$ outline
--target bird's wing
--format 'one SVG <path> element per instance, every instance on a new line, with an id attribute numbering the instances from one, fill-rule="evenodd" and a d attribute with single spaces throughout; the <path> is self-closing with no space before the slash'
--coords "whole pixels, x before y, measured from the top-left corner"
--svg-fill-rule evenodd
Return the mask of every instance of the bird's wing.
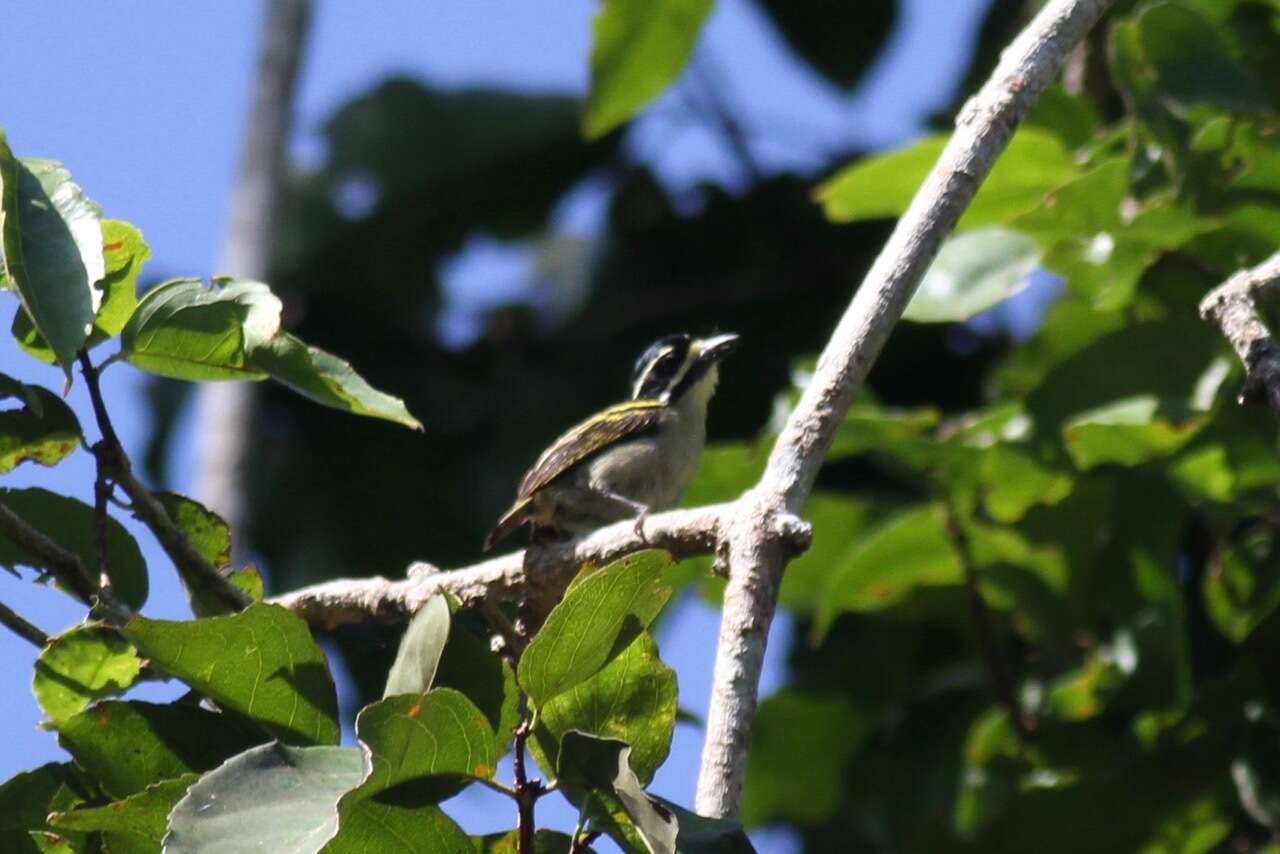
<path id="1" fill-rule="evenodd" d="M 519 488 L 517 502 L 526 498 L 561 475 L 571 467 L 619 440 L 653 430 L 668 416 L 668 407 L 664 402 L 656 400 L 634 400 L 610 407 L 570 429 L 556 440 L 541 456 L 524 477 Z"/>

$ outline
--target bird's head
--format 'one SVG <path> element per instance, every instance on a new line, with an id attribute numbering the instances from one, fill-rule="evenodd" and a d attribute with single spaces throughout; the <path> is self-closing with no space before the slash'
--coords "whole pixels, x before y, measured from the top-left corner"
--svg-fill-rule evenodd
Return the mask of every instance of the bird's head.
<path id="1" fill-rule="evenodd" d="M 661 338 L 649 346 L 636 362 L 632 380 L 632 399 L 656 399 L 674 403 L 695 387 L 714 387 L 718 364 L 735 346 L 739 336 L 729 333 L 700 338 L 682 332 Z M 710 377 L 711 383 L 701 382 Z"/>

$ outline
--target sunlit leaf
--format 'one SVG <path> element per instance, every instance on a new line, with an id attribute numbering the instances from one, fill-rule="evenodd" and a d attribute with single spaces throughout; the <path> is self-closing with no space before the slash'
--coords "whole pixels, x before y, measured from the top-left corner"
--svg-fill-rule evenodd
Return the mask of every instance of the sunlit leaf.
<path id="1" fill-rule="evenodd" d="M 944 243 L 903 314 L 905 319 L 921 322 L 956 322 L 966 320 L 1017 293 L 1026 286 L 1029 274 L 1039 266 L 1040 252 L 1037 242 L 1021 233 L 993 226 L 956 234 Z"/>
<path id="2" fill-rule="evenodd" d="M 139 675 L 142 663 L 132 645 L 114 630 L 98 624 L 85 624 L 68 630 L 52 639 L 36 660 L 33 690 L 41 708 L 51 721 L 58 723 L 81 711 L 92 701 L 124 692 Z"/>
<path id="3" fill-rule="evenodd" d="M 26 460 L 46 466 L 56 465 L 75 449 L 82 439 L 81 428 L 75 414 L 60 397 L 42 387 L 24 384 L 0 373 L 0 400 L 12 397 L 18 400 L 21 408 L 0 410 L 0 474 L 9 471 Z"/>

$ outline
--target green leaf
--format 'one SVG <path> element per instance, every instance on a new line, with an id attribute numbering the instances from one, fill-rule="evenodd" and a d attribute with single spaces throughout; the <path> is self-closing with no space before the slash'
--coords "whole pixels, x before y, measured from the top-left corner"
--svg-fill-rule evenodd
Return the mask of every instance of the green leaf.
<path id="1" fill-rule="evenodd" d="M 133 684 L 141 669 L 141 661 L 131 644 L 113 629 L 97 624 L 87 624 L 74 627 L 51 639 L 36 660 L 33 690 L 42 711 L 56 724 L 80 712 L 93 701 L 109 695 L 120 694 Z"/>
<path id="2" fill-rule="evenodd" d="M 1133 466 L 1174 453 L 1192 439 L 1208 421 L 1207 414 L 1189 412 L 1185 407 L 1152 395 L 1143 395 L 1116 402 L 1075 416 L 1063 426 L 1063 439 L 1067 450 L 1078 467 L 1085 469 L 1108 463 Z"/>
<path id="3" fill-rule="evenodd" d="M 518 854 L 518 831 L 514 830 L 503 833 L 496 833 L 483 836 L 475 836 L 471 838 L 476 854 Z M 541 828 L 535 831 L 534 846 L 534 854 L 566 854 L 573 839 L 568 834 L 558 831 Z M 582 846 L 579 850 L 583 852 L 590 852 L 594 850 L 589 846 Z"/>
<path id="4" fill-rule="evenodd" d="M 69 385 L 76 354 L 84 345 L 99 301 L 92 285 L 103 278 L 105 269 L 102 245 L 101 211 L 70 179 L 70 173 L 57 162 L 33 159 L 16 160 L 2 131 L 0 131 L 0 230 L 9 279 L 36 328 L 53 349 Z"/>
<path id="5" fill-rule="evenodd" d="M 752 749 L 748 759 L 746 782 L 743 792 L 741 812 L 744 823 L 754 825 L 785 821 L 802 826 L 815 826 L 834 818 L 842 802 L 844 779 L 854 755 L 874 733 L 880 722 L 876 711 L 839 693 L 817 692 L 788 687 L 761 702 L 752 730 Z"/>
<path id="6" fill-rule="evenodd" d="M 114 854 L 145 854 L 159 850 L 166 831 L 169 813 L 198 778 L 194 773 L 156 783 L 125 799 L 100 806 L 53 813 L 50 817 L 50 825 L 57 829 L 87 832 L 103 832 L 107 850 Z"/>
<path id="7" fill-rule="evenodd" d="M 794 54 L 833 84 L 851 91 L 885 48 L 898 17 L 898 3 L 894 0 L 868 0 L 855 4 L 840 5 L 796 3 L 785 0 L 758 0 L 757 4 L 768 16 L 770 21 Z"/>
<path id="8" fill-rule="evenodd" d="M 622 811 L 630 826 L 624 829 L 624 838 L 619 840 L 625 850 L 629 848 L 626 830 L 635 832 L 652 854 L 675 854 L 679 829 L 677 820 L 671 811 L 648 796 L 629 764 L 630 747 L 624 741 L 596 737 L 571 730 L 564 735 L 556 768 L 556 780 L 569 790 L 592 795 L 592 814 L 609 821 L 611 812 Z"/>
<path id="9" fill-rule="evenodd" d="M 926 323 L 964 321 L 1014 295 L 1026 286 L 1029 274 L 1039 266 L 1040 252 L 1036 241 L 1025 235 L 1002 227 L 990 226 L 952 236 L 944 243 L 902 316 L 906 319 Z"/>
<path id="10" fill-rule="evenodd" d="M 24 461 L 32 461 L 45 466 L 54 466 L 76 448 L 82 437 L 80 425 L 74 413 L 60 397 L 42 387 L 24 384 L 0 373 L 0 400 L 11 397 L 21 400 L 22 408 L 0 410 L 0 473 L 8 472 Z"/>
<path id="11" fill-rule="evenodd" d="M 155 496 L 163 506 L 171 521 L 184 533 L 201 556 L 216 568 L 224 568 L 231 563 L 231 535 L 229 527 L 222 517 L 191 498 L 172 492 L 155 492 Z"/>
<path id="12" fill-rule="evenodd" d="M 626 121 L 661 92 L 679 75 L 692 51 L 704 21 L 712 6 L 711 0 L 606 0 L 593 22 L 593 46 L 591 56 L 591 83 L 584 122 L 584 134 L 591 139 L 599 138 Z"/>
<path id="13" fill-rule="evenodd" d="M 367 753 L 370 771 L 353 797 L 357 799 L 370 796 L 410 780 L 431 776 L 452 775 L 486 779 L 494 776 L 497 759 L 492 729 L 484 715 L 462 694 L 449 688 L 438 688 L 424 694 L 409 694 L 390 697 L 366 706 L 357 717 L 356 732 Z"/>
<path id="14" fill-rule="evenodd" d="M 142 791 L 153 783 L 211 769 L 227 758 L 243 750 L 252 743 L 242 732 L 229 724 L 223 716 L 192 705 L 105 700 L 58 724 L 59 742 L 111 798 L 121 799 Z"/>
<path id="15" fill-rule="evenodd" d="M 86 568 L 92 573 L 97 566 L 93 508 L 77 500 L 39 488 L 13 489 L 0 488 L 0 505 L 7 507 L 29 524 L 65 549 L 77 555 Z M 137 543 L 119 522 L 108 516 L 107 537 L 107 552 L 109 560 L 109 575 L 114 593 L 127 604 L 136 609 L 145 604 L 148 588 L 147 570 Z M 0 566 L 14 568 L 19 565 L 29 566 L 41 572 L 48 572 L 48 567 L 38 558 L 30 554 L 7 538 L 0 538 Z"/>
<path id="16" fill-rule="evenodd" d="M 339 736 L 336 694 L 323 651 L 315 642 L 305 621 L 278 605 L 256 603 L 238 614 L 183 622 L 162 621 L 136 617 L 123 629 L 142 655 L 226 709 L 247 715 L 274 737 L 291 744 L 336 744 Z"/>
<path id="17" fill-rule="evenodd" d="M 1018 521 L 1035 505 L 1055 505 L 1072 492 L 1073 482 L 1071 476 L 1039 461 L 1030 449 L 1005 443 L 984 449 L 979 474 L 984 487 L 983 505 L 988 514 L 996 521 L 1008 524 Z"/>
<path id="18" fill-rule="evenodd" d="M 288 333 L 281 333 L 250 353 L 249 367 L 268 373 L 272 378 L 305 397 L 326 406 L 355 414 L 383 419 L 417 430 L 423 429 L 421 423 L 409 413 L 402 400 L 374 389 L 344 360 L 317 348 L 309 346 Z"/>
<path id="19" fill-rule="evenodd" d="M 1221 546 L 1208 565 L 1202 583 L 1205 610 L 1216 628 L 1233 643 L 1242 644 L 1280 605 L 1280 540 L 1270 524 L 1254 522 L 1250 524 L 1241 523 L 1230 540 Z"/>
<path id="20" fill-rule="evenodd" d="M 435 672 L 434 687 L 455 689 L 469 699 L 485 716 L 494 732 L 495 755 L 503 755 L 521 718 L 521 697 L 512 665 L 491 650 L 487 643 L 465 627 L 462 620 L 452 619 L 448 638 Z"/>
<path id="21" fill-rule="evenodd" d="M 127 222 L 105 219 L 101 223 L 106 276 L 94 284 L 95 291 L 100 292 L 101 305 L 94 318 L 92 329 L 85 345 L 91 348 L 119 334 L 138 304 L 136 288 L 141 267 L 150 256 L 150 250 L 138 229 Z M 31 356 L 49 364 L 56 362 L 55 355 L 33 324 L 27 312 L 21 309 L 13 316 L 12 333 L 19 346 Z"/>
<path id="22" fill-rule="evenodd" d="M 567 732 L 576 731 L 602 737 L 620 739 L 630 746 L 629 762 L 638 779 L 647 784 L 668 755 L 677 714 L 676 675 L 659 659 L 656 643 L 646 631 L 638 637 L 619 655 L 593 676 L 570 689 L 554 696 L 543 705 L 539 713 L 540 728 L 535 733 L 543 757 L 550 759 L 543 767 L 554 767 L 560 741 Z"/>
<path id="23" fill-rule="evenodd" d="M 949 137 L 935 136 L 894 151 L 861 160 L 845 168 L 819 186 L 815 194 L 829 219 L 839 223 L 896 217 L 902 214 L 941 153 Z M 961 220 L 960 228 L 1007 222 L 1015 216 L 1035 208 L 1049 191 L 1072 174 L 1074 168 L 1070 156 L 1057 136 L 1035 128 L 1024 127 L 1014 135 Z"/>
<path id="24" fill-rule="evenodd" d="M 359 802 L 343 813 L 341 830 L 322 850 L 326 854 L 368 854 L 374 852 L 389 854 L 475 854 L 470 837 L 443 810 L 433 805 L 415 805 L 370 798 Z"/>
<path id="25" fill-rule="evenodd" d="M 263 379 L 267 372 L 248 364 L 247 354 L 267 342 L 279 332 L 282 305 L 266 285 L 257 282 L 217 279 L 215 288 L 207 288 L 199 279 L 173 279 L 156 286 L 143 297 L 121 332 L 121 351 L 124 358 L 139 368 L 163 376 L 186 380 Z"/>
<path id="26" fill-rule="evenodd" d="M 586 568 L 573 582 L 521 656 L 517 672 L 520 683 L 535 708 L 540 708 L 547 700 L 589 678 L 625 649 L 658 615 L 672 592 L 660 574 L 671 562 L 670 554 L 650 549 L 631 555 L 598 569 Z"/>
<path id="27" fill-rule="evenodd" d="M 40 850 L 30 833 L 46 830 L 49 826 L 46 819 L 50 812 L 71 807 L 79 799 L 71 795 L 68 787 L 70 763 L 48 763 L 30 771 L 22 772 L 0 784 L 0 850 L 14 854 L 34 854 Z"/>
<path id="28" fill-rule="evenodd" d="M 678 832 L 676 840 L 676 851 L 680 854 L 755 854 L 755 850 L 741 825 L 736 821 L 702 816 L 685 809 L 661 797 L 651 796 L 652 800 L 672 814 L 678 823 Z"/>
<path id="29" fill-rule="evenodd" d="M 216 851 L 245 851 L 318 852 L 337 830 L 337 803 L 343 794 L 358 785 L 363 772 L 363 760 L 358 749 L 331 746 L 291 747 L 273 741 L 238 754 L 192 785 L 170 814 L 163 848 L 167 854 Z"/>
<path id="30" fill-rule="evenodd" d="M 399 694 L 421 694 L 429 690 L 432 686 L 439 663 L 450 633 L 450 618 L 448 602 L 443 595 L 435 595 L 412 618 L 401 640 L 396 657 L 389 672 L 383 694 L 384 698 Z"/>
<path id="31" fill-rule="evenodd" d="M 851 548 L 832 569 L 826 595 L 820 608 L 815 631 L 822 637 L 841 611 L 877 611 L 902 600 L 918 587 L 959 584 L 962 579 L 962 570 L 947 532 L 944 511 L 939 507 L 927 505 L 892 518 L 867 534 Z"/>

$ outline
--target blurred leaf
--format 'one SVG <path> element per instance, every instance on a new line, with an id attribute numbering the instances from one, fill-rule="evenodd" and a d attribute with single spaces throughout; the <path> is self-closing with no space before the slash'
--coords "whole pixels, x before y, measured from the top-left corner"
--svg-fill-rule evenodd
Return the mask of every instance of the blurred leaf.
<path id="1" fill-rule="evenodd" d="M 1024 119 L 1024 126 L 1033 127 L 1054 133 L 1070 149 L 1078 148 L 1090 140 L 1098 126 L 1099 120 L 1095 107 L 1086 96 L 1069 94 L 1060 83 L 1054 83 L 1044 89 L 1031 113 Z"/>
<path id="2" fill-rule="evenodd" d="M 191 786 L 170 814 L 163 849 L 171 854 L 217 850 L 260 850 L 302 852 L 318 852 L 337 830 L 337 799 L 358 784 L 364 770 L 360 752 L 352 748 L 320 746 L 298 748 L 271 742 L 238 754 Z"/>
<path id="3" fill-rule="evenodd" d="M 24 489 L 0 489 L 0 505 L 7 507 L 54 542 L 77 555 L 88 571 L 93 572 L 97 566 L 93 508 L 77 500 L 35 487 Z M 148 590 L 147 569 L 137 543 L 121 524 L 108 516 L 107 535 L 107 549 L 110 581 L 115 594 L 128 605 L 136 609 L 145 603 Z M 7 538 L 0 538 L 0 566 L 15 568 L 19 565 L 29 566 L 41 572 L 48 572 L 48 567 Z"/>
<path id="4" fill-rule="evenodd" d="M 624 651 L 591 677 L 545 702 L 539 712 L 540 729 L 534 731 L 541 748 L 541 758 L 549 760 L 544 767 L 555 767 L 560 741 L 569 730 L 622 741 L 630 746 L 629 762 L 641 783 L 648 783 L 657 769 L 667 758 L 675 725 L 677 703 L 676 674 L 659 659 L 656 643 L 646 631 L 636 638 Z"/>
<path id="5" fill-rule="evenodd" d="M 628 120 L 669 85 L 681 72 L 692 51 L 704 21 L 712 6 L 711 0 L 606 0 L 593 20 L 593 46 L 591 56 L 591 83 L 583 126 L 585 135 L 592 139 L 599 138 Z"/>
<path id="6" fill-rule="evenodd" d="M 806 827 L 833 819 L 841 803 L 844 777 L 854 756 L 879 725 L 878 715 L 871 709 L 839 693 L 808 691 L 790 685 L 761 702 L 752 731 L 752 749 L 748 759 L 746 783 L 742 797 L 741 818 L 748 827 L 782 821 Z"/>
<path id="7" fill-rule="evenodd" d="M 828 218 L 837 223 L 896 217 L 902 213 L 941 154 L 948 137 L 936 136 L 915 143 L 907 147 L 866 159 L 844 168 L 817 188 L 816 195 Z M 1069 154 L 1056 136 L 1038 129 L 1025 127 L 1015 134 L 959 223 L 959 229 L 1008 222 L 1014 217 L 1035 208 L 1046 194 L 1072 175 L 1074 168 Z"/>
<path id="8" fill-rule="evenodd" d="M 138 229 L 129 223 L 117 220 L 104 219 L 101 223 L 106 277 L 94 282 L 95 291 L 101 291 L 101 304 L 96 313 L 86 346 L 91 348 L 120 333 L 138 303 L 136 285 L 142 266 L 150 256 L 150 250 Z M 24 309 L 15 313 L 11 331 L 19 346 L 28 354 L 48 364 L 53 364 L 56 360 L 54 353 L 37 330 Z"/>
<path id="9" fill-rule="evenodd" d="M 159 781 L 208 770 L 252 744 L 244 734 L 230 725 L 223 716 L 192 705 L 104 700 L 58 724 L 59 742 L 110 797 L 117 799 L 128 797 Z"/>
<path id="10" fill-rule="evenodd" d="M 203 558 L 219 570 L 229 565 L 231 561 L 231 534 L 227 523 L 217 514 L 191 498 L 172 492 L 155 492 L 155 496 L 164 507 L 169 517 L 183 532 Z"/>
<path id="11" fill-rule="evenodd" d="M 85 341 L 100 299 L 92 286 L 105 275 L 100 208 L 86 197 L 59 162 L 39 159 L 16 159 L 0 131 L 0 225 L 8 280 L 18 293 L 27 314 L 56 355 L 69 385 L 71 380 L 71 366 Z"/>
<path id="12" fill-rule="evenodd" d="M 482 712 L 495 734 L 495 755 L 500 756 L 505 753 L 521 714 L 521 697 L 512 665 L 492 651 L 485 642 L 464 627 L 461 620 L 453 619 L 450 624 L 448 639 L 436 668 L 434 686 L 452 688 L 464 695 Z"/>
<path id="13" fill-rule="evenodd" d="M 758 0 L 760 5 L 792 51 L 835 85 L 844 89 L 852 89 L 881 53 L 898 18 L 898 10 L 896 0 L 878 0 L 846 5 L 819 5 L 787 2 L 783 0 Z"/>
<path id="14" fill-rule="evenodd" d="M 411 619 L 400 643 L 396 656 L 389 673 L 383 694 L 384 698 L 399 694 L 423 694 L 432 687 L 437 669 L 451 630 L 448 602 L 442 594 L 430 598 Z"/>
<path id="15" fill-rule="evenodd" d="M 1260 702 L 1252 700 L 1246 707 L 1245 712 L 1248 722 L 1240 753 L 1231 763 L 1231 774 L 1242 806 L 1253 819 L 1273 831 L 1280 827 L 1280 728 L 1273 712 Z"/>
<path id="16" fill-rule="evenodd" d="M 1229 541 L 1210 557 L 1202 582 L 1202 592 L 1206 611 L 1216 628 L 1233 643 L 1242 644 L 1260 624 L 1280 606 L 1280 546 L 1275 532 L 1269 524 L 1246 525 Z"/>
<path id="17" fill-rule="evenodd" d="M 125 799 L 100 806 L 53 813 L 50 817 L 50 825 L 60 830 L 93 831 L 104 832 L 105 848 L 113 854 L 145 854 L 159 850 L 166 831 L 169 813 L 198 777 L 193 773 L 157 783 Z"/>
<path id="18" fill-rule="evenodd" d="M 1036 504 L 1056 504 L 1071 492 L 1073 485 L 1071 476 L 1037 460 L 1030 450 L 1009 444 L 1000 444 L 983 451 L 980 475 L 984 485 L 983 506 L 995 521 L 1012 524 L 1022 518 Z"/>
<path id="19" fill-rule="evenodd" d="M 35 854 L 40 850 L 29 833 L 48 829 L 47 817 L 53 810 L 70 808 L 76 800 L 67 797 L 70 764 L 51 762 L 29 771 L 21 772 L 0 784 L 0 849 L 13 854 Z"/>
<path id="20" fill-rule="evenodd" d="M 8 472 L 23 462 L 30 460 L 45 466 L 54 466 L 73 451 L 82 439 L 81 427 L 74 413 L 61 398 L 44 388 L 23 383 L 0 373 L 0 400 L 12 397 L 21 401 L 22 408 L 0 410 L 0 473 Z"/>
<path id="21" fill-rule="evenodd" d="M 250 353 L 249 368 L 263 370 L 274 379 L 301 395 L 320 404 L 351 413 L 383 419 L 417 430 L 423 429 L 421 423 L 408 412 L 403 401 L 375 389 L 356 373 L 350 364 L 340 358 L 304 343 L 288 333 L 281 333 Z"/>
<path id="22" fill-rule="evenodd" d="M 33 691 L 41 708 L 51 721 L 56 724 L 81 711 L 91 702 L 106 696 L 122 693 L 130 687 L 140 672 L 142 663 L 132 645 L 113 629 L 97 624 L 83 624 L 72 628 L 51 639 L 36 660 Z"/>
<path id="23" fill-rule="evenodd" d="M 247 355 L 272 339 L 280 330 L 281 302 L 266 285 L 258 282 L 234 280 L 217 280 L 219 287 L 207 288 L 199 279 L 172 279 L 148 291 L 121 332 L 121 352 L 124 358 L 137 367 L 158 375 L 187 380 L 263 379 L 267 372 L 249 364 Z"/>
<path id="24" fill-rule="evenodd" d="M 959 584 L 962 579 L 962 569 L 946 531 L 944 514 L 941 508 L 928 505 L 894 517 L 883 523 L 854 544 L 832 568 L 825 598 L 819 609 L 815 630 L 818 637 L 824 636 L 837 615 L 845 611 L 876 611 L 898 602 L 916 587 Z"/>
<path id="25" fill-rule="evenodd" d="M 936 408 L 898 409 L 864 405 L 853 405 L 848 411 L 838 430 L 827 458 L 835 459 L 841 456 L 862 454 L 871 451 L 892 451 L 894 447 L 909 443 L 914 440 L 930 437 L 932 430 L 940 423 L 941 415 Z"/>
<path id="26" fill-rule="evenodd" d="M 1091 411 L 1082 413 L 1066 422 L 1063 427 L 1063 439 L 1067 450 L 1078 467 L 1085 469 L 1108 463 L 1133 466 L 1174 453 L 1194 437 L 1208 420 L 1207 415 L 1190 413 L 1185 408 L 1149 394 L 1119 401 Z"/>
<path id="27" fill-rule="evenodd" d="M 670 555 L 662 551 L 650 550 L 630 555 L 601 568 L 584 568 L 549 615 L 520 658 L 517 673 L 519 681 L 535 709 L 540 709 L 547 700 L 589 678 L 622 652 L 657 616 L 671 594 L 671 589 L 662 579 L 661 572 L 671 561 Z"/>
<path id="28" fill-rule="evenodd" d="M 964 321 L 1021 291 L 1027 284 L 1029 274 L 1039 266 L 1040 252 L 1036 241 L 1020 233 L 1002 227 L 992 226 L 972 230 L 947 238 L 903 314 L 904 319 L 927 323 Z"/>
<path id="29" fill-rule="evenodd" d="M 271 734 L 285 742 L 301 744 L 336 744 L 339 736 L 336 694 L 323 651 L 316 644 L 305 621 L 278 605 L 256 603 L 238 614 L 177 623 L 136 617 L 123 629 L 144 656 L 223 707 L 246 715 Z"/>

